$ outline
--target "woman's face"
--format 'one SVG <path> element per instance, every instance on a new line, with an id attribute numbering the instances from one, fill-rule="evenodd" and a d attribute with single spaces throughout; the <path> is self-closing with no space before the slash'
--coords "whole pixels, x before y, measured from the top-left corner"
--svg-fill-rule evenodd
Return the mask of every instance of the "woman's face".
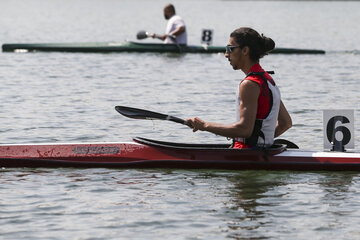
<path id="1" fill-rule="evenodd" d="M 229 40 L 227 47 L 227 51 L 225 53 L 225 57 L 228 59 L 234 70 L 242 69 L 242 68 L 244 64 L 244 57 L 242 49 L 239 46 L 235 41 L 234 38 L 231 37 Z"/>

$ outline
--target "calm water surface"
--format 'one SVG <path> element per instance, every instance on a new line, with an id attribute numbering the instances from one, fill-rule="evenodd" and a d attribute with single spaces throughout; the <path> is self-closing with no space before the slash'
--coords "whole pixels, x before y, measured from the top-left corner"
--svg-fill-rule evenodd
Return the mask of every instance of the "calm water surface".
<path id="1" fill-rule="evenodd" d="M 219 171 L 78 169 L 0 169 L 0 239 L 330 239 L 358 239 L 360 219 L 360 175 L 355 172 L 319 172 Z M 209 121 L 234 122 L 235 89 L 244 74 L 233 70 L 223 55 L 135 53 L 108 54 L 38 53 L 0 53 L 0 125 L 1 143 L 68 142 L 129 141 L 134 135 L 168 141 L 193 142 L 228 142 L 227 139 L 207 133 L 193 133 L 186 127 L 169 122 L 145 121 L 126 119 L 115 112 L 114 105 L 126 105 L 167 113 L 184 118 L 197 115 Z M 254 2 L 205 0 L 197 1 L 172 1 L 188 25 L 189 44 L 200 44 L 201 28 L 214 28 L 214 45 L 226 45 L 230 31 L 240 26 L 250 26 L 274 39 L 279 47 L 310 48 L 327 50 L 326 55 L 268 55 L 261 61 L 266 70 L 274 70 L 276 82 L 280 87 L 283 99 L 293 118 L 294 127 L 282 137 L 297 143 L 303 149 L 323 150 L 322 109 L 355 109 L 355 150 L 360 151 L 360 97 L 358 90 L 360 79 L 360 47 L 359 42 L 360 2 L 311 2 L 306 1 Z M 167 1 L 123 0 L 79 0 L 71 1 L 49 0 L 6 0 L 1 2 L 0 27 L 0 43 L 41 42 L 82 42 L 134 40 L 138 30 L 162 33 L 165 27 L 162 10 Z"/>

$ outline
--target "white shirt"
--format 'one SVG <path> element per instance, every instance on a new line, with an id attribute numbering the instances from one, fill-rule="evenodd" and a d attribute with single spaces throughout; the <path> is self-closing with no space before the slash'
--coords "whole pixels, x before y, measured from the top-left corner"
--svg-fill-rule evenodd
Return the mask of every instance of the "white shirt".
<path id="1" fill-rule="evenodd" d="M 185 27 L 185 24 L 183 20 L 180 16 L 176 15 L 173 15 L 168 21 L 165 34 L 168 34 L 180 27 L 183 26 Z M 185 32 L 177 36 L 176 37 L 176 42 L 172 39 L 169 37 L 167 37 L 164 41 L 164 43 L 171 44 L 187 44 L 187 37 L 186 30 Z"/>

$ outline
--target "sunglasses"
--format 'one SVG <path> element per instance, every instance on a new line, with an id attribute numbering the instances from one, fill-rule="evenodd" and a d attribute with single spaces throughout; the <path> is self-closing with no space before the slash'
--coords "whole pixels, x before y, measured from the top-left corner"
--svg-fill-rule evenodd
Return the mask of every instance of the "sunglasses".
<path id="1" fill-rule="evenodd" d="M 226 48 L 226 52 L 231 53 L 232 53 L 233 49 L 237 48 L 241 48 L 242 47 L 238 46 L 227 45 Z"/>

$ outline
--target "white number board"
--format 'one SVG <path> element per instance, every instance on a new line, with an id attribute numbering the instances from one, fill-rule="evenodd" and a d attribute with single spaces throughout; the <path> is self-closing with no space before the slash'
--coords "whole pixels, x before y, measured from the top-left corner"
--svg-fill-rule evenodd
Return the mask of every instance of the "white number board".
<path id="1" fill-rule="evenodd" d="M 354 142 L 354 110 L 324 110 L 323 113 L 324 145 L 324 149 L 330 149 L 336 151 L 342 151 L 346 148 L 355 149 Z"/>
<path id="2" fill-rule="evenodd" d="M 210 45 L 212 44 L 213 36 L 213 30 L 211 29 L 204 29 L 202 30 L 201 43 L 203 44 Z"/>

